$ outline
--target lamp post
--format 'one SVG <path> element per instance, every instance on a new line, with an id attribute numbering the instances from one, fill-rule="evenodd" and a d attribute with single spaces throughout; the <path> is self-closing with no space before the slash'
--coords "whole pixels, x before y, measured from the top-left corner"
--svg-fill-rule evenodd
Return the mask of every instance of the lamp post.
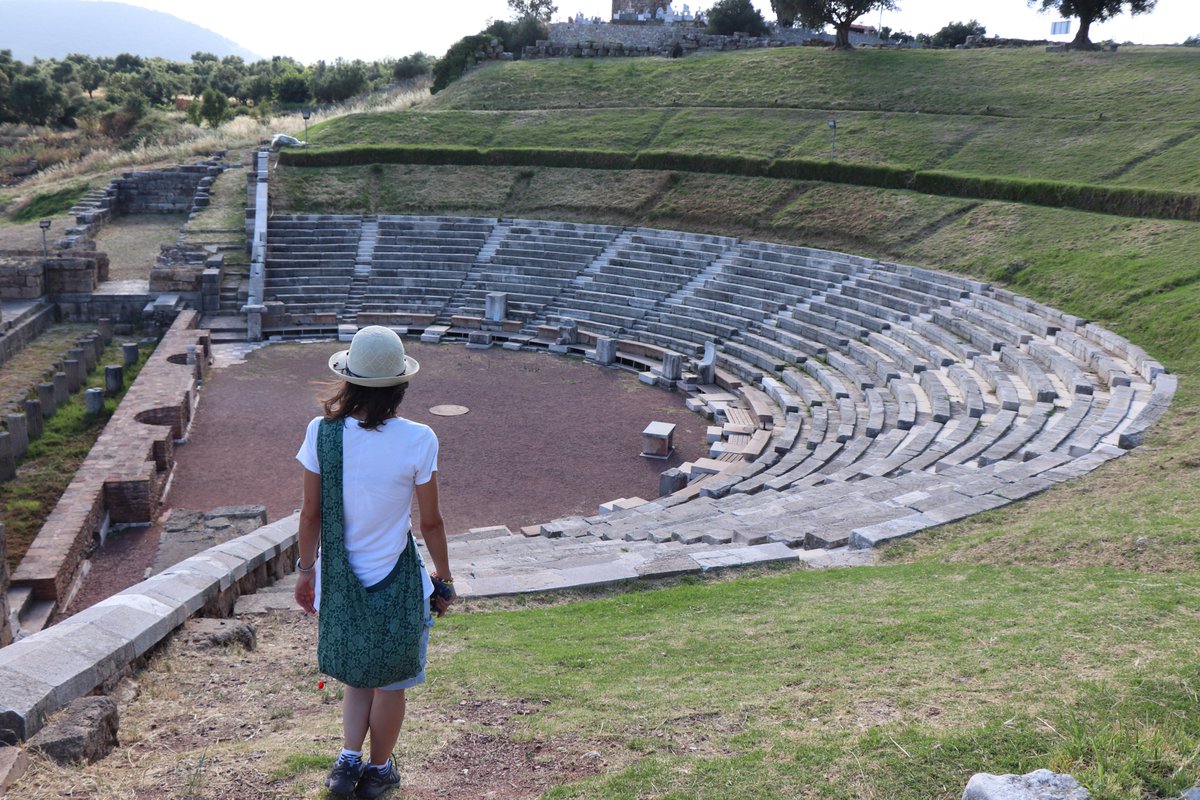
<path id="1" fill-rule="evenodd" d="M 831 160 L 836 159 L 836 138 L 837 124 L 836 119 L 830 118 L 828 121 L 828 126 L 831 131 Z"/>
<path id="2" fill-rule="evenodd" d="M 52 226 L 52 220 L 48 219 L 41 219 L 38 224 L 42 234 L 43 246 L 44 266 L 48 261 L 47 231 Z"/>
<path id="3" fill-rule="evenodd" d="M 310 118 L 312 113 L 311 109 L 306 108 L 302 110 L 302 117 L 304 121 L 305 129 L 305 147 L 307 147 L 308 129 L 308 122 Z"/>
<path id="4" fill-rule="evenodd" d="M 42 234 L 43 250 L 42 280 L 43 284 L 43 290 L 48 292 L 49 288 L 47 279 L 48 259 L 47 230 L 51 227 L 52 220 L 48 219 L 41 219 L 38 224 Z"/>

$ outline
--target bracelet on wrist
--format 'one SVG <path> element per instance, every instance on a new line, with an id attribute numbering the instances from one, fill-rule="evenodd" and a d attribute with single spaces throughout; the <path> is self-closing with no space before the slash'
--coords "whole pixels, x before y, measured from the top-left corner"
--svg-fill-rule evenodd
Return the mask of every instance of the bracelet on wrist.
<path id="1" fill-rule="evenodd" d="M 296 571 L 303 574 L 312 573 L 315 569 L 315 559 L 312 565 L 306 568 L 301 566 L 301 559 L 297 558 L 295 565 Z"/>

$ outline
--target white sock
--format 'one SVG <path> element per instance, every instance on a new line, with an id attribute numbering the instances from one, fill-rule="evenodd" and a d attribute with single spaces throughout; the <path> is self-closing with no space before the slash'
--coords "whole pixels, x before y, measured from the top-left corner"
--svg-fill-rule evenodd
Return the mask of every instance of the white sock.
<path id="1" fill-rule="evenodd" d="M 340 762 L 347 762 L 352 763 L 362 761 L 362 751 L 354 751 L 343 748 L 337 760 Z"/>

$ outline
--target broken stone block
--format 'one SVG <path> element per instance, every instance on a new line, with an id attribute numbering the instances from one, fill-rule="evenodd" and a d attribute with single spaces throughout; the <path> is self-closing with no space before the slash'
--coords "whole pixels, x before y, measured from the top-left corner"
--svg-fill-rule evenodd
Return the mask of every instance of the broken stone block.
<path id="1" fill-rule="evenodd" d="M 27 750 L 41 753 L 59 764 L 91 763 L 106 757 L 118 744 L 118 711 L 115 701 L 105 696 L 80 697 L 71 702 L 61 714 L 30 738 L 27 744 Z"/>

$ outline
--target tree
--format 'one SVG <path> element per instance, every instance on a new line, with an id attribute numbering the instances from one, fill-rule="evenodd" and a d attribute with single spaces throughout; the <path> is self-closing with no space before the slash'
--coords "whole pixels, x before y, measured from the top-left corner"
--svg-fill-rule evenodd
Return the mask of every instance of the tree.
<path id="1" fill-rule="evenodd" d="M 973 18 L 968 23 L 954 22 L 948 24 L 932 36 L 931 47 L 943 49 L 951 49 L 966 42 L 967 37 L 971 35 L 986 35 L 986 28 Z"/>
<path id="2" fill-rule="evenodd" d="M 1157 0 L 1026 0 L 1030 6 L 1038 4 L 1041 12 L 1056 11 L 1064 18 L 1079 17 L 1080 26 L 1074 40 L 1068 45 L 1068 49 L 1085 50 L 1096 49 L 1089 38 L 1090 26 L 1097 21 L 1101 23 L 1121 14 L 1125 6 L 1129 6 L 1129 14 L 1134 15 L 1150 12 L 1155 7 Z"/>
<path id="3" fill-rule="evenodd" d="M 30 125 L 45 124 L 58 118 L 65 101 L 62 91 L 46 76 L 36 72 L 15 77 L 8 92 L 8 105 L 18 120 Z"/>
<path id="4" fill-rule="evenodd" d="M 828 25 L 833 25 L 836 34 L 834 49 L 852 49 L 849 40 L 849 27 L 860 17 L 873 10 L 896 8 L 895 0 L 772 0 L 772 5 L 782 25 L 785 18 L 798 22 L 804 27 L 819 30 Z"/>
<path id="5" fill-rule="evenodd" d="M 216 128 L 224 121 L 228 114 L 228 98 L 216 89 L 210 88 L 204 91 L 201 101 L 200 117 L 212 128 Z"/>
<path id="6" fill-rule="evenodd" d="M 302 104 L 308 102 L 311 97 L 308 82 L 300 72 L 294 69 L 288 69 L 273 80 L 273 94 L 279 102 L 287 104 Z"/>
<path id="7" fill-rule="evenodd" d="M 552 16 L 558 12 L 558 8 L 553 4 L 553 0 L 508 0 L 508 6 L 512 11 L 515 19 L 520 19 L 531 16 L 544 23 L 549 22 Z"/>
<path id="8" fill-rule="evenodd" d="M 749 0 L 718 0 L 708 13 L 708 34 L 731 35 L 740 32 L 755 36 L 764 35 L 768 30 L 767 25 L 761 14 Z"/>

